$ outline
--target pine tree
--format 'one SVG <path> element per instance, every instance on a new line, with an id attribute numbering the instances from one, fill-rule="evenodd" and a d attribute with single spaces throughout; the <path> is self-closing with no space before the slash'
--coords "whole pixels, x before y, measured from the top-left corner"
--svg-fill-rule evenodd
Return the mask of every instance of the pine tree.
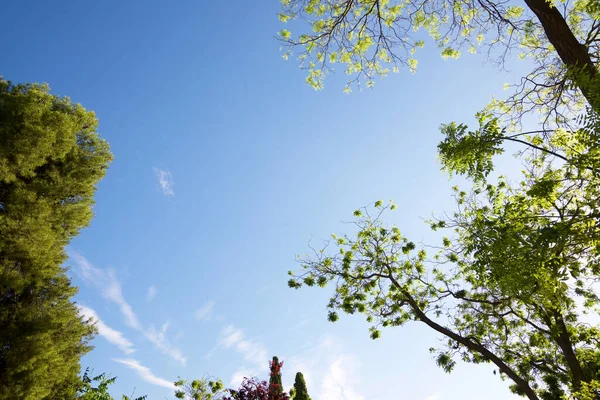
<path id="1" fill-rule="evenodd" d="M 295 379 L 293 391 L 293 399 L 298 400 L 311 400 L 309 396 L 304 378 L 302 372 L 297 372 Z"/>
<path id="2" fill-rule="evenodd" d="M 283 366 L 283 362 L 279 362 L 278 357 L 274 356 L 270 364 L 270 369 L 269 392 L 269 400 L 279 400 L 283 394 L 283 390 L 281 372 L 281 367 Z"/>
<path id="3" fill-rule="evenodd" d="M 64 248 L 80 229 L 89 224 L 92 216 L 93 196 L 96 184 L 103 176 L 112 158 L 108 144 L 96 134 L 97 120 L 95 115 L 69 99 L 50 95 L 48 85 L 30 84 L 16 85 L 0 79 L 0 398 L 13 400 L 66 399 L 73 398 L 81 382 L 79 360 L 91 348 L 88 343 L 94 330 L 78 316 L 78 310 L 70 299 L 76 292 L 62 266 L 66 259 Z"/>

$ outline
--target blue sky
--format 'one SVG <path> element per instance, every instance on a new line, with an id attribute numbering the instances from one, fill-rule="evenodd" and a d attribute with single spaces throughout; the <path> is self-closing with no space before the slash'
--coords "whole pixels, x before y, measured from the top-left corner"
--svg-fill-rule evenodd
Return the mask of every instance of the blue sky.
<path id="1" fill-rule="evenodd" d="M 404 71 L 377 83 L 374 90 L 342 94 L 344 76 L 331 77 L 322 92 L 315 92 L 304 83 L 304 74 L 293 61 L 283 62 L 274 34 L 280 29 L 278 1 L 100 1 L 96 2 L 8 0 L 3 3 L 1 75 L 15 82 L 49 82 L 54 94 L 67 95 L 98 113 L 101 135 L 110 142 L 115 160 L 96 195 L 95 220 L 69 245 L 71 276 L 80 289 L 76 299 L 85 313 L 99 318 L 101 334 L 94 339 L 95 350 L 83 359 L 83 366 L 118 376 L 113 393 L 149 394 L 149 399 L 172 398 L 170 383 L 179 376 L 193 378 L 206 374 L 222 378 L 228 387 L 245 375 L 265 376 L 268 359 L 275 354 L 284 360 L 284 383 L 289 387 L 297 370 L 304 371 L 313 400 L 477 400 L 508 400 L 514 398 L 490 368 L 460 364 L 451 376 L 438 369 L 427 349 L 438 344 L 437 336 L 418 324 L 386 330 L 379 341 L 371 341 L 362 316 L 344 316 L 335 325 L 326 321 L 325 305 L 329 290 L 289 290 L 286 272 L 296 267 L 295 256 L 334 231 L 341 234 L 354 209 L 380 199 L 394 199 L 400 209 L 390 218 L 415 242 L 433 238 L 421 220 L 433 211 L 453 210 L 448 178 L 440 172 L 436 157 L 440 123 L 454 121 L 472 122 L 472 115 L 514 78 L 485 63 L 482 56 L 467 55 L 459 61 L 443 61 L 435 49 L 422 51 L 416 76 Z"/>

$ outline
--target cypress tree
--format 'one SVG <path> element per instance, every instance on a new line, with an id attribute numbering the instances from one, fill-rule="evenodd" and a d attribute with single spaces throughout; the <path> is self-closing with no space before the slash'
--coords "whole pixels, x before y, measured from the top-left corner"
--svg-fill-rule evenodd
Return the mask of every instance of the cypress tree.
<path id="1" fill-rule="evenodd" d="M 73 287 L 62 266 L 67 257 L 64 248 L 80 229 L 88 225 L 92 217 L 93 196 L 97 182 L 103 177 L 112 158 L 108 144 L 96 134 L 97 120 L 94 114 L 69 99 L 50 95 L 48 85 L 31 84 L 15 85 L 0 78 L 0 399 L 36 400 L 45 399 L 69 399 L 74 397 L 81 382 L 79 361 L 81 356 L 91 349 L 88 343 L 94 330 L 78 316 L 78 310 L 71 300 L 77 289 Z"/>
<path id="2" fill-rule="evenodd" d="M 270 364 L 270 369 L 269 392 L 269 400 L 279 400 L 283 394 L 283 390 L 281 372 L 281 367 L 283 366 L 283 362 L 279 362 L 278 357 L 274 356 Z"/>
<path id="3" fill-rule="evenodd" d="M 304 378 L 302 372 L 297 372 L 295 379 L 293 391 L 294 395 L 293 394 L 293 399 L 298 400 L 311 400 L 309 396 Z"/>

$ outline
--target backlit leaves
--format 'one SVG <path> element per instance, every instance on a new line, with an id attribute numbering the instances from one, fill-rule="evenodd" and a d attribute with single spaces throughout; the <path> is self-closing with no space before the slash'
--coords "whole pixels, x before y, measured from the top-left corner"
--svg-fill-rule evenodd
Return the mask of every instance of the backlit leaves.
<path id="1" fill-rule="evenodd" d="M 502 144 L 504 136 L 504 132 L 499 128 L 498 121 L 494 119 L 488 120 L 484 119 L 480 119 L 481 127 L 477 130 L 469 133 L 465 125 L 457 125 L 453 123 L 442 125 L 441 130 L 444 135 L 444 139 L 438 146 L 439 155 L 443 168 L 451 173 L 465 174 L 473 178 L 481 179 L 487 176 L 493 168 L 492 157 L 503 152 Z"/>
<path id="2" fill-rule="evenodd" d="M 334 291 L 328 304 L 328 320 L 337 321 L 339 311 L 349 314 L 363 314 L 370 326 L 369 334 L 374 340 L 381 335 L 382 328 L 400 326 L 409 321 L 422 321 L 446 337 L 446 346 L 434 350 L 438 366 L 450 373 L 459 360 L 472 363 L 493 363 L 501 369 L 513 371 L 520 383 L 513 385 L 513 391 L 531 390 L 535 399 L 568 397 L 580 392 L 578 399 L 592 400 L 600 377 L 600 353 L 594 343 L 600 338 L 599 326 L 581 323 L 580 313 L 598 310 L 600 299 L 592 285 L 600 276 L 600 210 L 597 200 L 600 196 L 600 182 L 596 173 L 595 145 L 585 130 L 557 132 L 550 148 L 530 148 L 521 159 L 525 166 L 521 181 L 511 185 L 503 176 L 491 183 L 488 175 L 493 168 L 491 157 L 501 151 L 502 142 L 510 138 L 495 119 L 480 114 L 481 128 L 476 132 L 467 132 L 465 127 L 454 126 L 446 129 L 447 137 L 440 149 L 445 168 L 454 173 L 463 173 L 474 180 L 471 190 L 453 189 L 459 211 L 443 219 L 428 221 L 433 230 L 445 229 L 449 234 L 431 259 L 424 250 L 404 236 L 397 227 L 384 225 L 383 216 L 392 206 L 376 201 L 373 206 L 354 213 L 355 234 L 334 237 L 328 248 L 335 247 L 340 251 L 317 251 L 315 257 L 300 259 L 303 271 L 291 279 L 299 285 L 307 279 L 326 280 L 334 285 Z M 565 333 L 585 370 L 584 380 L 578 387 L 568 372 L 570 367 L 563 356 Z M 515 136 L 535 146 L 546 146 L 545 141 L 534 134 Z M 563 163 L 553 163 L 557 156 L 549 152 L 570 157 Z M 588 132 L 597 132 L 597 125 L 591 122 Z M 541 364 L 531 360 L 545 360 Z"/>
<path id="3" fill-rule="evenodd" d="M 406 67 L 412 72 L 416 72 L 417 62 L 414 54 L 425 45 L 424 34 L 430 37 L 441 50 L 442 58 L 458 58 L 463 47 L 472 51 L 483 44 L 485 34 L 491 31 L 495 37 L 488 44 L 509 45 L 509 38 L 513 33 L 509 29 L 522 26 L 523 8 L 498 4 L 478 3 L 467 0 L 449 2 L 442 0 L 410 0 L 406 1 L 390 0 L 336 0 L 332 1 L 314 0 L 284 0 L 279 18 L 283 22 L 296 18 L 311 27 L 295 38 L 284 30 L 278 35 L 289 53 L 294 52 L 304 68 L 308 69 L 310 78 L 306 82 L 316 89 L 323 88 L 323 80 L 336 62 L 346 64 L 346 73 L 352 75 L 350 83 L 364 82 L 371 86 L 375 78 L 399 71 L 399 67 Z M 313 71 L 320 71 L 316 76 Z"/>

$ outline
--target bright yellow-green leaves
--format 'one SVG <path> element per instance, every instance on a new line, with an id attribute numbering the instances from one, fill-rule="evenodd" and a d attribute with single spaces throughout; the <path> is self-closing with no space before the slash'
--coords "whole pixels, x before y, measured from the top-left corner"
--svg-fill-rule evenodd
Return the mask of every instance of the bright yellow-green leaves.
<path id="1" fill-rule="evenodd" d="M 410 72 L 415 73 L 418 65 L 418 60 L 414 58 L 410 58 L 407 60 L 407 64 L 409 68 Z"/>
<path id="2" fill-rule="evenodd" d="M 323 84 L 323 80 L 324 74 L 322 70 L 317 68 L 316 69 L 316 64 L 311 62 L 310 64 L 309 62 L 309 74 L 306 78 L 306 83 L 316 89 L 321 89 Z"/>
<path id="3" fill-rule="evenodd" d="M 280 32 L 279 37 L 286 46 L 286 56 L 293 51 L 312 76 L 306 81 L 317 90 L 323 87 L 323 80 L 334 63 L 347 64 L 346 73 L 352 75 L 351 82 L 372 84 L 375 77 L 382 77 L 391 72 L 398 72 L 400 67 L 406 67 L 412 72 L 416 71 L 417 62 L 414 56 L 418 49 L 424 46 L 423 31 L 442 49 L 441 54 L 443 58 L 458 58 L 463 47 L 476 54 L 478 47 L 484 44 L 484 34 L 491 29 L 501 34 L 492 43 L 502 44 L 504 35 L 509 36 L 507 29 L 521 24 L 522 7 L 506 7 L 499 5 L 492 11 L 483 8 L 477 3 L 467 0 L 449 2 L 442 0 L 337 0 L 330 1 L 318 0 L 284 0 L 279 18 L 284 22 L 299 17 L 308 22 L 311 33 L 305 32 L 295 38 L 286 30 Z M 494 25 L 500 25 L 499 31 Z"/>
<path id="4" fill-rule="evenodd" d="M 511 6 L 507 8 L 505 15 L 506 18 L 511 20 L 520 18 L 523 14 L 524 10 L 524 8 L 520 6 Z"/>
<path id="5" fill-rule="evenodd" d="M 66 275 L 62 265 L 66 258 L 64 248 L 80 229 L 88 225 L 92 217 L 93 197 L 97 182 L 103 177 L 112 158 L 108 145 L 96 132 L 97 120 L 94 114 L 68 99 L 51 95 L 47 85 L 15 85 L 0 79 L 0 206 L 0 328 L 0 346 L 2 350 L 0 369 L 0 399 L 17 399 L 34 400 L 49 398 L 72 398 L 79 380 L 79 358 L 91 348 L 86 344 L 94 329 L 79 318 L 77 309 L 70 299 L 76 292 Z"/>
<path id="6" fill-rule="evenodd" d="M 363 34 L 365 35 L 360 35 L 357 41 L 356 42 L 353 52 L 354 53 L 358 54 L 360 56 L 364 56 L 371 47 L 373 46 L 374 42 L 373 38 L 367 34 Z M 385 55 L 383 58 L 385 59 Z M 380 54 L 377 55 L 380 56 Z"/>
<path id="7" fill-rule="evenodd" d="M 289 39 L 291 36 L 291 32 L 285 29 L 284 29 L 279 32 L 279 36 L 283 39 Z"/>
<path id="8" fill-rule="evenodd" d="M 536 16 L 525 7 L 511 3 L 435 0 L 284 0 L 280 19 L 286 21 L 294 17 L 306 21 L 308 25 L 297 24 L 302 34 L 293 36 L 287 29 L 280 32 L 279 37 L 284 44 L 284 59 L 294 54 L 308 72 L 307 83 L 315 89 L 323 89 L 326 76 L 338 65 L 349 76 L 344 92 L 351 92 L 353 86 L 373 86 L 377 78 L 406 69 L 415 74 L 418 66 L 418 49 L 422 48 L 429 37 L 439 49 L 442 59 L 458 59 L 465 50 L 472 54 L 483 53 L 503 66 L 507 57 L 512 54 L 518 59 L 529 59 L 534 65 L 532 71 L 509 87 L 507 99 L 495 99 L 484 109 L 500 118 L 508 131 L 518 132 L 522 118 L 532 112 L 538 112 L 545 124 L 564 124 L 568 118 L 583 109 L 586 102 L 573 84 L 572 67 L 567 69 L 557 57 L 553 46 L 546 38 L 545 32 Z M 600 18 L 600 8 L 598 0 L 576 0 L 572 2 L 556 2 L 567 20 L 569 27 L 580 42 L 588 46 L 590 54 L 599 54 L 599 42 L 597 38 L 597 22 Z"/>
<path id="9" fill-rule="evenodd" d="M 288 282 L 291 287 L 335 285 L 328 307 L 330 321 L 338 320 L 338 312 L 366 314 L 372 339 L 380 336 L 380 327 L 399 326 L 410 320 L 422 321 L 448 338 L 447 348 L 438 352 L 437 363 L 449 372 L 458 358 L 473 363 L 492 362 L 504 372 L 513 371 L 514 390 L 533 399 L 594 398 L 600 376 L 600 352 L 595 344 L 600 338 L 600 328 L 587 326 L 579 319 L 581 309 L 598 310 L 600 299 L 592 286 L 600 275 L 600 206 L 600 158 L 598 106 L 588 94 L 600 92 L 600 82 L 594 81 L 593 74 L 563 63 L 544 34 L 553 26 L 542 27 L 536 16 L 514 3 L 457 1 L 291 0 L 284 3 L 284 13 L 307 19 L 314 32 L 283 40 L 309 71 L 308 83 L 319 90 L 332 64 L 343 63 L 350 81 L 373 85 L 374 79 L 404 66 L 414 73 L 417 67 L 416 50 L 424 45 L 424 35 L 433 39 L 445 59 L 457 59 L 464 49 L 476 54 L 481 47 L 489 54 L 501 53 L 497 60 L 502 64 L 512 48 L 518 48 L 518 58 L 529 58 L 535 69 L 514 86 L 516 92 L 506 100 L 495 99 L 477 115 L 479 128 L 470 132 L 465 125 L 452 123 L 441 127 L 445 137 L 438 147 L 443 168 L 451 174 L 464 174 L 473 184 L 472 190 L 454 190 L 458 211 L 444 219 L 430 222 L 433 230 L 450 229 L 431 260 L 394 226 L 388 227 L 381 221 L 382 213 L 393 207 L 378 201 L 370 208 L 354 211 L 356 232 L 348 236 L 334 236 L 329 249 L 336 248 L 331 254 L 324 249 L 300 261 L 303 269 Z M 554 1 L 564 14 L 576 38 L 587 45 L 593 60 L 597 60 L 600 4 L 597 0 Z M 503 153 L 506 141 L 520 145 L 524 168 L 521 180 L 514 185 L 502 177 L 491 183 L 494 156 Z M 534 110 L 545 119 L 539 130 L 528 132 L 519 131 L 520 118 Z M 584 108 L 580 88 L 592 105 L 585 117 L 575 123 L 574 114 Z M 438 318 L 447 330 L 439 329 L 431 321 Z M 575 356 L 580 367 L 565 360 Z M 564 349 L 567 339 L 575 355 Z"/>
<path id="10" fill-rule="evenodd" d="M 445 137 L 443 141 L 438 145 L 438 152 L 443 169 L 447 171 L 451 174 L 455 173 L 467 175 L 471 178 L 477 180 L 484 179 L 493 169 L 493 156 L 503 153 L 502 143 L 505 136 L 505 131 L 500 128 L 496 119 L 491 119 L 483 115 L 480 118 L 480 128 L 473 132 L 468 132 L 466 126 L 453 123 L 442 125 L 441 130 Z"/>
<path id="11" fill-rule="evenodd" d="M 201 378 L 190 381 L 179 378 L 179 379 L 173 383 L 176 388 L 175 397 L 179 399 L 200 400 L 217 400 L 222 398 L 225 393 L 224 386 L 221 380 L 214 380 L 208 377 L 203 377 Z"/>
<path id="12" fill-rule="evenodd" d="M 564 124 L 567 119 L 582 111 L 586 101 L 577 87 L 581 84 L 581 80 L 574 80 L 573 65 L 567 66 L 558 57 L 554 46 L 547 40 L 545 31 L 535 17 L 528 17 L 522 7 L 511 6 L 506 11 L 506 17 L 512 21 L 520 21 L 515 27 L 511 26 L 506 32 L 510 34 L 511 42 L 519 47 L 517 58 L 521 60 L 528 59 L 534 66 L 531 72 L 513 86 L 514 94 L 504 101 L 496 100 L 488 105 L 488 109 L 502 117 L 504 123 L 518 130 L 523 116 L 530 112 L 536 112 L 545 125 L 555 126 Z M 597 40 L 593 39 L 597 34 L 597 22 L 600 18 L 600 14 L 590 5 L 598 2 L 585 0 L 578 0 L 571 2 L 555 2 L 568 24 L 568 28 L 582 45 L 588 49 L 588 53 L 595 59 L 600 50 Z M 572 82 L 579 82 L 575 86 Z M 547 29 L 553 29 L 550 25 Z"/>
<path id="13" fill-rule="evenodd" d="M 457 59 L 460 57 L 460 51 L 457 50 L 449 47 L 447 47 L 443 49 L 441 54 L 444 59 L 452 58 Z"/>

